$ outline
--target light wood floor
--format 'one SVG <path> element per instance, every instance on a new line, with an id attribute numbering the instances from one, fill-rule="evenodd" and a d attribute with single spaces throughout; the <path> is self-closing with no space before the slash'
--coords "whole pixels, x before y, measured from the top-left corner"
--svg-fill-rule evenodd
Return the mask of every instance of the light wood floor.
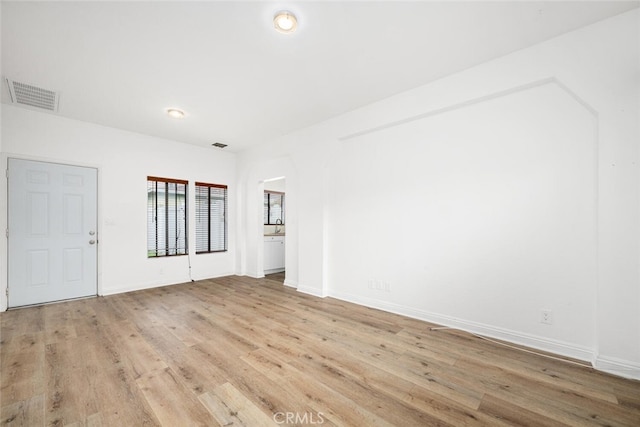
<path id="1" fill-rule="evenodd" d="M 9 311 L 1 314 L 1 425 L 179 426 L 198 425 L 210 426 L 331 425 L 360 426 L 512 425 L 640 426 L 640 382 L 621 379 L 584 368 L 506 348 L 454 330 L 429 330 L 430 324 L 332 299 L 307 296 L 268 278 L 259 280 L 239 277 L 228 277 L 129 293 Z"/>

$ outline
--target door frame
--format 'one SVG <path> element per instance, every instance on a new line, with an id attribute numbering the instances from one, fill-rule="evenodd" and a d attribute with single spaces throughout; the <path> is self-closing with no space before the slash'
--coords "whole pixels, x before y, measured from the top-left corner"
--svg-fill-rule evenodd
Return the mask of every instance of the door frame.
<path id="1" fill-rule="evenodd" d="M 8 308 L 8 301 L 7 297 L 8 283 L 8 238 L 6 232 L 8 228 L 8 182 L 7 177 L 8 163 L 9 159 L 22 160 L 57 164 L 97 169 L 97 206 L 96 231 L 98 236 L 101 236 L 102 229 L 101 224 L 102 191 L 101 172 L 101 166 L 96 164 L 87 163 L 81 161 L 10 153 L 0 153 L 0 164 L 2 171 L 0 174 L 0 200 L 4 201 L 4 209 L 0 209 L 0 252 L 0 312 L 5 312 Z M 97 252 L 96 279 L 97 287 L 96 291 L 98 296 L 103 295 L 101 276 L 102 254 L 99 243 L 96 248 Z"/>
<path id="2" fill-rule="evenodd" d="M 263 232 L 260 235 L 260 240 L 257 247 L 258 251 L 258 272 L 261 273 L 261 277 L 265 277 L 264 261 L 265 257 L 264 248 L 264 225 L 263 217 L 261 214 L 260 219 L 260 228 Z M 269 182 L 283 180 L 285 183 L 283 193 L 286 194 L 287 190 L 286 181 L 287 177 L 283 175 L 262 180 L 258 184 L 258 189 L 263 201 L 264 193 Z M 287 248 L 287 235 L 285 231 L 284 239 L 285 251 L 285 278 L 286 276 L 286 272 L 287 258 L 286 254 Z M 263 206 L 262 202 L 259 206 Z M 286 211 L 285 213 L 285 221 L 286 219 Z"/>

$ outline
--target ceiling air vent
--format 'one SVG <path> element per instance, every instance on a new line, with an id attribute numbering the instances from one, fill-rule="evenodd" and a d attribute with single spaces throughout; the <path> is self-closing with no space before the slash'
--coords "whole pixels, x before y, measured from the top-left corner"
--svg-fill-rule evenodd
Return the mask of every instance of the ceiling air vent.
<path id="1" fill-rule="evenodd" d="M 10 94 L 12 103 L 19 105 L 31 107 L 52 112 L 57 112 L 58 110 L 59 95 L 57 92 L 32 85 L 15 81 L 10 79 L 6 79 Z"/>
<path id="2" fill-rule="evenodd" d="M 224 148 L 228 146 L 229 145 L 225 144 L 222 143 L 217 142 L 212 144 L 211 145 L 218 148 Z"/>

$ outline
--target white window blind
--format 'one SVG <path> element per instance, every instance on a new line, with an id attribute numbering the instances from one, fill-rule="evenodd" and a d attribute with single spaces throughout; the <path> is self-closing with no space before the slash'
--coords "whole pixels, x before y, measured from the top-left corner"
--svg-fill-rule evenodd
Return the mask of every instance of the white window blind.
<path id="1" fill-rule="evenodd" d="M 147 195 L 148 207 L 147 211 L 148 221 L 148 229 L 147 252 L 148 257 L 183 255 L 187 253 L 187 181 L 165 178 L 147 177 Z"/>
<path id="2" fill-rule="evenodd" d="M 196 200 L 196 254 L 204 253 L 227 251 L 227 185 L 211 184 L 195 182 Z"/>

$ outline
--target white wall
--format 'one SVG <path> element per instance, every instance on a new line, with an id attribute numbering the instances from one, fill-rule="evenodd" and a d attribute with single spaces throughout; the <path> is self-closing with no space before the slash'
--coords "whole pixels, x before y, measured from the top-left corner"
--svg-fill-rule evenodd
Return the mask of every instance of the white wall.
<path id="1" fill-rule="evenodd" d="M 229 252 L 195 255 L 195 247 L 190 243 L 192 277 L 196 279 L 235 274 L 236 196 L 236 155 L 72 120 L 11 106 L 2 106 L 2 160 L 5 170 L 7 157 L 14 157 L 98 167 L 99 186 L 99 294 L 107 294 L 189 281 L 188 258 L 184 256 L 148 259 L 146 255 L 147 223 L 146 176 L 157 176 L 189 180 L 192 191 L 195 180 L 229 185 Z M 194 192 L 190 191 L 190 224 L 195 224 Z M 0 184 L 2 200 L 6 200 L 6 179 L 3 173 Z M 6 239 L 2 240 L 0 259 L 6 264 Z M 6 208 L 0 211 L 0 223 L 6 228 Z M 2 275 L 0 285 L 2 298 L 6 287 L 6 275 Z M 195 242 L 195 227 L 189 226 L 190 242 Z M 2 300 L 2 309 L 6 308 L 6 300 Z"/>
<path id="2" fill-rule="evenodd" d="M 582 326 L 594 324 L 596 281 L 596 197 L 595 162 L 597 131 L 594 115 L 553 82 L 524 89 L 350 139 L 341 143 L 339 160 L 332 163 L 328 223 L 331 234 L 336 236 L 329 245 L 329 294 L 356 301 L 360 300 L 394 310 L 409 306 L 419 315 L 446 324 L 469 321 L 491 328 L 484 333 L 510 333 L 515 340 L 521 332 L 569 345 L 575 356 L 587 359 L 594 342 L 593 329 Z M 553 311 L 554 325 L 540 323 L 542 309 Z"/>
<path id="3" fill-rule="evenodd" d="M 259 169 L 285 157 L 291 160 L 298 177 L 286 181 L 297 186 L 298 290 L 318 295 L 329 295 L 593 361 L 597 368 L 640 379 L 640 208 L 640 179 L 638 168 L 640 70 L 639 13 L 635 10 L 417 88 L 279 139 L 238 156 L 239 177 L 246 191 L 242 199 L 254 199 L 253 185 L 247 185 L 248 171 Z M 238 259 L 255 259 L 254 237 L 245 234 Z M 553 310 L 553 325 L 540 324 L 541 309 Z M 258 206 L 244 205 L 248 218 Z"/>

